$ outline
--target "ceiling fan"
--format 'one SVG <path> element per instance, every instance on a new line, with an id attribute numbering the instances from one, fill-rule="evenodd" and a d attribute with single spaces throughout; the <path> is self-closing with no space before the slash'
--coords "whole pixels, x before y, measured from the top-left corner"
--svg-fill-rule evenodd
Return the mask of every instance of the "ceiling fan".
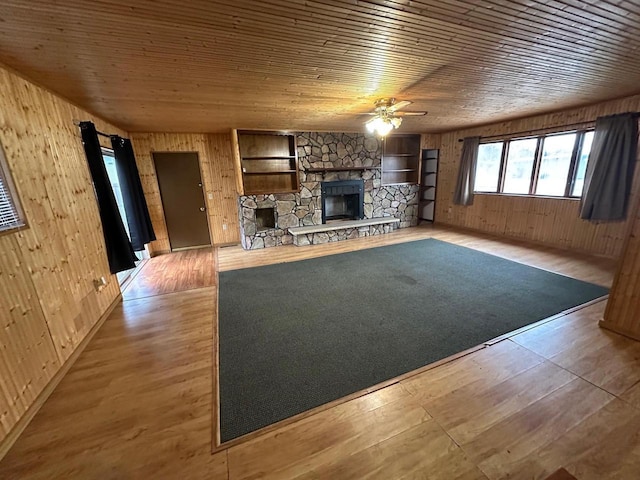
<path id="1" fill-rule="evenodd" d="M 366 115 L 372 115 L 373 118 L 364 123 L 370 133 L 376 133 L 382 137 L 386 136 L 391 130 L 396 129 L 401 125 L 403 116 L 423 116 L 428 113 L 425 111 L 420 111 L 404 112 L 399 110 L 413 103 L 407 100 L 399 101 L 392 97 L 390 98 L 382 98 L 375 101 L 375 107 L 373 112 L 366 113 Z"/>

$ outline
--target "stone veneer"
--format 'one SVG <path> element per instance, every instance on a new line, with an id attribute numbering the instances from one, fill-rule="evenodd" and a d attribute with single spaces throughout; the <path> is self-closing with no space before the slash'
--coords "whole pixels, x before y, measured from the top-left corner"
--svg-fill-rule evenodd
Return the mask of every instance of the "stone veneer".
<path id="1" fill-rule="evenodd" d="M 322 224 L 322 211 L 320 182 L 327 181 L 364 179 L 364 218 L 392 216 L 400 219 L 399 228 L 403 228 L 417 225 L 419 185 L 381 186 L 381 164 L 382 142 L 374 136 L 354 133 L 328 133 L 304 132 L 297 135 L 297 145 L 301 184 L 299 193 L 239 196 L 240 223 L 242 244 L 245 249 L 256 249 L 293 243 L 293 238 L 288 232 L 288 227 Z M 276 228 L 257 231 L 255 210 L 258 208 L 275 208 L 276 216 Z M 343 167 L 369 167 L 363 171 L 321 172 L 308 172 L 308 168 L 340 168 Z M 331 241 L 327 234 L 327 242 Z"/>

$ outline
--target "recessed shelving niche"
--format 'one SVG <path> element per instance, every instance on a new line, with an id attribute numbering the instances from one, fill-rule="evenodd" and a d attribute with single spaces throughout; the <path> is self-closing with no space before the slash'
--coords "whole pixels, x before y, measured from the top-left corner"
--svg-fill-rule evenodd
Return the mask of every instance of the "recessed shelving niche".
<path id="1" fill-rule="evenodd" d="M 297 151 L 295 135 L 275 132 L 237 131 L 237 139 L 240 168 L 243 181 L 243 190 L 245 195 L 258 194 L 287 193 L 297 192 L 299 188 Z"/>
<path id="2" fill-rule="evenodd" d="M 419 180 L 420 154 L 420 135 L 412 134 L 405 135 L 394 135 L 385 138 L 383 147 L 382 162 L 382 185 L 408 185 L 417 184 Z"/>

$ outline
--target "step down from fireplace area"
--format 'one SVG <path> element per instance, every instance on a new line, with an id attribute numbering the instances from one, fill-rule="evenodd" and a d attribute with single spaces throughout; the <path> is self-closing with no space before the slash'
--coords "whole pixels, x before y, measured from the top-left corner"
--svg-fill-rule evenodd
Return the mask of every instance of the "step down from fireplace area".
<path id="1" fill-rule="evenodd" d="M 321 244 L 355 238 L 377 235 L 392 232 L 399 226 L 400 219 L 393 217 L 382 217 L 369 219 L 337 221 L 325 224 L 296 227 L 288 227 L 289 232 L 293 237 L 293 244 L 299 246 Z"/>

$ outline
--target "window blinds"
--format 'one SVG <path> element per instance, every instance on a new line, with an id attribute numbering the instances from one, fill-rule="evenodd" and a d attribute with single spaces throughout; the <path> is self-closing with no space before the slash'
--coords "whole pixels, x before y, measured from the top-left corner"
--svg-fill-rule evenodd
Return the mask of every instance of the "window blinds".
<path id="1" fill-rule="evenodd" d="M 0 169 L 0 231 L 18 227 L 23 225 L 23 224 L 18 211 L 12 198 L 6 182 Z"/>

